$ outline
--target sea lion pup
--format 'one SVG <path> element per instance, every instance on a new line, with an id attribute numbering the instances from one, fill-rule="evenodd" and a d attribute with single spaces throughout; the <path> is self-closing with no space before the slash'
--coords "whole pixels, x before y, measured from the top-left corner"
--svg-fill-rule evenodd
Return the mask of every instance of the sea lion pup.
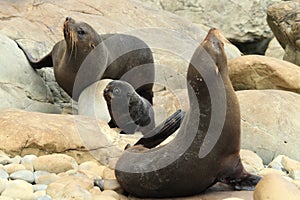
<path id="1" fill-rule="evenodd" d="M 180 110 L 176 112 L 154 129 L 155 125 L 154 116 L 154 112 L 151 104 L 145 99 L 138 94 L 130 84 L 124 81 L 119 80 L 115 80 L 108 83 L 104 90 L 103 95 L 106 101 L 109 112 L 112 119 L 112 123 L 115 124 L 122 130 L 121 133 L 132 134 L 138 131 L 143 133 L 144 137 L 139 140 L 136 144 L 140 144 L 148 148 L 152 147 L 154 145 L 156 146 L 164 140 L 178 129 L 182 120 L 184 116 L 184 112 Z"/>
<path id="2" fill-rule="evenodd" d="M 76 22 L 73 18 L 67 17 L 63 25 L 64 40 L 55 44 L 51 52 L 39 60 L 35 60 L 19 43 L 18 45 L 24 52 L 31 66 L 35 69 L 39 69 L 45 67 L 53 67 L 55 78 L 59 85 L 76 101 L 77 101 L 82 90 L 98 80 L 103 79 L 113 79 L 115 80 L 123 78 L 134 86 L 138 94 L 145 98 L 152 104 L 153 93 L 152 91 L 155 73 L 152 53 L 149 47 L 143 41 L 136 37 L 123 34 L 107 34 L 99 35 L 89 24 L 82 22 Z M 91 61 L 83 63 L 90 53 L 97 49 L 96 55 L 90 57 Z M 88 69 L 82 69 L 78 77 L 79 70 L 82 64 Z M 127 72 L 132 71 L 131 75 L 124 76 Z M 142 70 L 132 70 L 140 66 Z M 97 50 L 99 44 L 102 44 L 101 48 Z M 78 84 L 74 86 L 76 80 Z M 86 66 L 88 65 L 96 65 L 94 66 Z"/>
<path id="3" fill-rule="evenodd" d="M 115 173 L 118 181 L 123 189 L 131 195 L 143 198 L 165 198 L 194 195 L 202 192 L 217 182 L 222 182 L 227 184 L 238 190 L 247 189 L 253 189 L 260 179 L 258 176 L 252 175 L 245 171 L 239 154 L 240 148 L 240 116 L 239 103 L 228 76 L 227 59 L 224 50 L 224 45 L 220 39 L 222 37 L 217 29 L 211 29 L 205 39 L 197 49 L 191 59 L 187 74 L 188 92 L 190 103 L 190 108 L 175 138 L 169 143 L 161 147 L 149 149 L 139 147 L 139 146 L 128 148 L 119 159 L 116 164 Z"/>
<path id="4" fill-rule="evenodd" d="M 137 131 L 141 131 L 142 133 L 146 133 L 152 130 L 155 126 L 154 116 L 154 112 L 151 104 L 145 99 L 138 94 L 130 84 L 124 81 L 119 80 L 115 80 L 108 83 L 104 90 L 103 95 L 106 101 L 107 105 L 111 118 L 111 122 L 116 125 L 122 130 L 121 133 L 129 134 L 133 134 Z"/>

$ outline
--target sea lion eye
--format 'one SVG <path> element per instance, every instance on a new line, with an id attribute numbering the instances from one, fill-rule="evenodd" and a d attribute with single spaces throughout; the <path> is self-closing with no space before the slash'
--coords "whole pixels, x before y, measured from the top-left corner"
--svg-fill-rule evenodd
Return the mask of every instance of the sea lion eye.
<path id="1" fill-rule="evenodd" d="M 84 35 L 85 33 L 85 31 L 83 30 L 79 30 L 77 31 L 78 35 Z"/>
<path id="2" fill-rule="evenodd" d="M 113 94 L 118 95 L 120 93 L 120 89 L 117 87 L 113 89 Z"/>

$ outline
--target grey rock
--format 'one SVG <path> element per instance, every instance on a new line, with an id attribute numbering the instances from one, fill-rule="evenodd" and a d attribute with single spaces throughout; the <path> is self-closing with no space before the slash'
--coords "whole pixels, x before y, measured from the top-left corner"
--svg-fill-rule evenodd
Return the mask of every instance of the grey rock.
<path id="1" fill-rule="evenodd" d="M 36 199 L 37 200 L 52 200 L 52 198 L 48 195 L 43 195 L 45 196 L 41 196 Z"/>
<path id="2" fill-rule="evenodd" d="M 45 184 L 36 184 L 32 186 L 34 187 L 33 188 L 34 192 L 38 191 L 45 190 L 47 189 L 47 185 Z"/>
<path id="3" fill-rule="evenodd" d="M 9 174 L 3 169 L 0 169 L 0 178 L 3 179 L 8 179 L 9 178 Z"/>
<path id="4" fill-rule="evenodd" d="M 32 162 L 38 157 L 35 155 L 25 155 L 25 156 L 21 158 L 21 164 L 23 164 L 25 162 Z"/>
<path id="5" fill-rule="evenodd" d="M 35 179 L 34 178 L 33 172 L 29 170 L 22 170 L 15 172 L 11 174 L 10 173 L 10 178 L 14 180 L 22 180 L 26 181 L 30 183 L 33 183 Z"/>

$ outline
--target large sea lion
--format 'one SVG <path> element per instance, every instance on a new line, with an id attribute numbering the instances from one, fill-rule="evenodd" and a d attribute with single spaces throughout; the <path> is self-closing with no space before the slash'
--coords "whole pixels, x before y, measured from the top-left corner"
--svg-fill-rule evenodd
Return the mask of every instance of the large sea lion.
<path id="1" fill-rule="evenodd" d="M 221 41 L 222 37 L 217 29 L 211 29 L 205 39 L 196 50 L 190 62 L 187 75 L 188 91 L 190 103 L 190 108 L 175 138 L 169 143 L 162 147 L 149 149 L 139 147 L 139 145 L 128 148 L 119 159 L 116 164 L 115 173 L 118 181 L 123 189 L 132 195 L 145 198 L 157 198 L 185 196 L 199 194 L 217 182 L 222 182 L 227 184 L 238 190 L 245 189 L 253 189 L 260 179 L 260 177 L 250 174 L 243 167 L 239 153 L 240 149 L 240 113 L 238 100 L 234 91 L 228 75 L 227 60 L 224 50 L 224 45 Z"/>
<path id="2" fill-rule="evenodd" d="M 54 72 L 55 78 L 58 83 L 73 99 L 77 101 L 82 90 L 98 80 L 103 79 L 122 79 L 130 83 L 136 89 L 137 93 L 146 99 L 152 104 L 153 93 L 152 90 L 155 74 L 152 53 L 150 49 L 143 41 L 136 37 L 124 34 L 107 34 L 99 35 L 89 24 L 82 22 L 76 22 L 73 18 L 67 17 L 63 25 L 64 40 L 55 44 L 51 52 L 47 55 L 39 60 L 35 60 L 20 44 L 18 44 L 25 54 L 29 62 L 34 69 L 39 69 L 45 67 L 54 67 Z M 94 56 L 90 56 L 91 62 L 85 60 L 91 52 L 96 50 L 99 43 L 101 46 L 100 50 L 97 50 Z M 79 69 L 82 65 L 88 68 L 85 70 Z M 141 66 L 140 71 L 134 68 Z M 86 66 L 90 64 L 95 66 Z M 80 75 L 77 74 L 81 70 Z M 128 74 L 132 69 L 132 73 Z"/>

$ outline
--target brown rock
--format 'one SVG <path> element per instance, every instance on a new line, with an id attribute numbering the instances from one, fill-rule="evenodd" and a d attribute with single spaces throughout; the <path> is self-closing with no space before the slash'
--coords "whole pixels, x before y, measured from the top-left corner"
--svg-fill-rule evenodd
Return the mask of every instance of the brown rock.
<path id="1" fill-rule="evenodd" d="M 123 140 L 119 139 L 128 137 L 126 136 L 121 136 L 113 130 L 105 123 L 101 121 L 97 121 L 92 118 L 81 116 L 77 116 L 48 114 L 29 112 L 13 109 L 9 109 L 4 111 L 0 111 L 0 149 L 5 149 L 5 152 L 11 155 L 19 155 L 23 156 L 28 154 L 32 154 L 40 156 L 42 155 L 54 153 L 65 153 L 76 159 L 78 163 L 96 159 L 103 164 L 108 164 L 110 159 L 114 159 L 119 157 L 123 151 L 124 147 L 127 143 L 134 143 L 136 139 L 132 139 L 128 138 Z"/>
<path id="2" fill-rule="evenodd" d="M 105 190 L 101 193 L 101 197 L 111 197 L 116 200 L 119 200 L 120 198 L 119 194 L 116 192 L 112 190 Z"/>
<path id="3" fill-rule="evenodd" d="M 285 90 L 300 93 L 300 67 L 289 62 L 270 57 L 255 55 L 248 55 L 229 60 L 228 64 L 230 76 L 232 82 L 235 89 L 236 90 L 265 89 L 274 89 Z"/>
<path id="4" fill-rule="evenodd" d="M 281 45 L 285 50 L 284 60 L 289 61 L 298 65 L 300 64 L 300 46 L 299 39 L 300 33 L 299 29 L 300 25 L 299 20 L 300 18 L 298 14 L 300 10 L 300 1 L 280 1 L 270 6 L 267 11 L 267 21 L 270 27 L 277 39 Z"/>
<path id="5" fill-rule="evenodd" d="M 2 193 L 1 195 L 3 196 L 10 197 L 16 199 L 28 200 L 32 200 L 34 196 L 33 192 L 33 188 L 31 184 L 27 183 L 26 181 L 20 180 L 12 180 L 14 181 L 9 181 L 6 188 Z"/>
<path id="6" fill-rule="evenodd" d="M 237 95 L 240 103 L 242 128 L 241 133 L 241 148 L 251 150 L 258 154 L 263 160 L 264 164 L 269 164 L 276 155 L 285 155 L 296 160 L 300 160 L 300 155 L 298 149 L 300 149 L 300 138 L 297 133 L 300 129 L 300 108 L 299 104 L 300 100 L 300 95 L 295 93 L 285 91 L 273 90 L 253 90 L 249 91 L 238 91 Z"/>
<path id="7" fill-rule="evenodd" d="M 78 166 L 77 163 L 74 158 L 64 154 L 50 154 L 52 155 L 47 155 L 41 156 L 37 158 L 33 161 L 33 166 L 36 172 L 37 171 L 47 171 L 51 173 L 59 173 L 64 172 L 71 169 L 77 169 Z"/>
<path id="8" fill-rule="evenodd" d="M 13 173 L 17 171 L 24 170 L 26 169 L 24 165 L 20 164 L 12 164 L 14 163 L 10 164 L 4 166 L 5 171 L 9 174 Z"/>
<path id="9" fill-rule="evenodd" d="M 93 161 L 86 161 L 88 162 L 81 163 L 78 168 L 79 170 L 83 170 L 88 171 L 92 173 L 96 176 L 100 176 L 101 177 L 103 176 L 103 172 L 106 167 L 101 165 L 97 162 Z"/>
<path id="10" fill-rule="evenodd" d="M 282 176 L 286 176 L 287 174 L 284 172 L 280 170 L 271 168 L 265 168 L 263 169 L 257 173 L 257 174 L 261 176 L 265 176 L 271 174 L 277 174 Z"/>
<path id="11" fill-rule="evenodd" d="M 52 199 L 67 200 L 71 199 L 74 200 L 91 200 L 93 199 L 91 193 L 86 190 L 78 185 L 74 184 L 66 184 L 68 185 L 62 184 L 58 184 L 54 191 L 54 187 L 50 188 L 52 189 L 52 191 L 48 190 L 48 188 L 46 193 L 52 197 Z M 50 187 L 52 185 L 50 184 L 48 187 Z M 63 186 L 61 187 L 59 189 L 59 186 Z"/>
<path id="12" fill-rule="evenodd" d="M 300 190 L 293 184 L 285 179 L 281 176 L 276 174 L 271 174 L 273 175 L 268 175 L 262 178 L 262 179 L 257 185 L 255 189 L 253 194 L 254 200 L 264 200 L 268 199 L 277 200 L 287 199 L 292 200 L 298 200 L 300 196 Z"/>
<path id="13" fill-rule="evenodd" d="M 116 179 L 115 173 L 114 170 L 110 169 L 111 168 L 106 167 L 103 172 L 103 179 Z"/>
<path id="14" fill-rule="evenodd" d="M 241 149 L 240 152 L 241 159 L 244 167 L 245 167 L 246 171 L 248 171 L 250 173 L 256 173 L 264 168 L 263 162 L 261 158 L 255 153 L 254 152 L 249 150 Z"/>

